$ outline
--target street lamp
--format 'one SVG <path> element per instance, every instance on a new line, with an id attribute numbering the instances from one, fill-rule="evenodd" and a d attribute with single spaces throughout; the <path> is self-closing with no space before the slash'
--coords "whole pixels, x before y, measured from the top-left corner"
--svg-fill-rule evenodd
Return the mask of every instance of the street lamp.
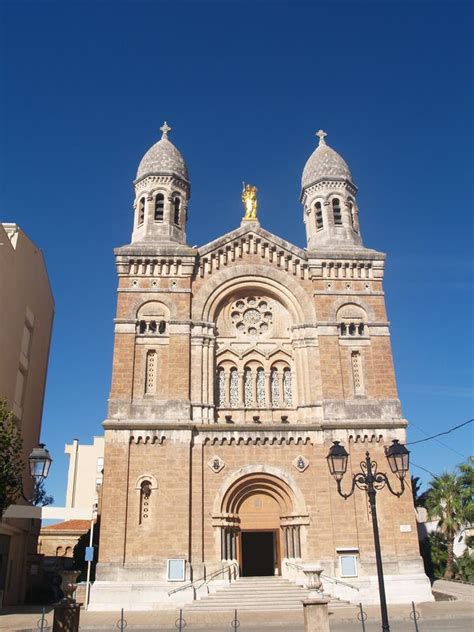
<path id="1" fill-rule="evenodd" d="M 32 476 L 37 484 L 41 483 L 48 475 L 52 460 L 51 456 L 43 443 L 40 443 L 37 447 L 33 449 L 28 458 L 31 476 Z"/>
<path id="2" fill-rule="evenodd" d="M 379 533 L 376 509 L 376 492 L 386 486 L 394 496 L 400 497 L 405 489 L 404 480 L 409 468 L 409 452 L 406 447 L 397 440 L 393 440 L 392 444 L 384 450 L 391 470 L 400 480 L 400 491 L 395 491 L 391 486 L 387 474 L 377 471 L 377 461 L 372 461 L 368 450 L 365 456 L 365 460 L 360 463 L 361 471 L 352 475 L 352 483 L 350 491 L 346 494 L 342 490 L 341 481 L 347 470 L 348 459 L 349 455 L 339 441 L 334 441 L 327 456 L 329 471 L 336 481 L 338 493 L 345 499 L 349 498 L 354 492 L 356 487 L 367 492 L 371 511 L 379 589 L 383 632 L 390 632 L 385 591 Z"/>
<path id="3" fill-rule="evenodd" d="M 34 494 L 32 498 L 26 498 L 26 497 L 23 491 L 23 486 L 21 486 L 21 494 L 26 501 L 34 504 L 38 497 L 38 489 L 41 484 L 48 475 L 52 460 L 48 450 L 45 448 L 45 444 L 40 443 L 38 446 L 33 449 L 28 458 L 29 467 L 31 476 L 34 480 Z"/>

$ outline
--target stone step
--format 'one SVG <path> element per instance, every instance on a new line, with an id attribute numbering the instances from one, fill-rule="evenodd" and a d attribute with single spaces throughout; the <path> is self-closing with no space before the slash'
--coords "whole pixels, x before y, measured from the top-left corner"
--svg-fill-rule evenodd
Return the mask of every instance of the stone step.
<path id="1" fill-rule="evenodd" d="M 286 579 L 279 577 L 246 577 L 237 579 L 233 584 L 219 588 L 216 592 L 198 598 L 198 600 L 183 607 L 187 611 L 209 611 L 244 610 L 265 611 L 276 610 L 280 611 L 291 610 L 298 610 L 302 608 L 302 601 L 308 597 L 309 590 L 297 585 Z M 332 598 L 329 605 L 330 609 L 343 606 L 347 603 Z"/>

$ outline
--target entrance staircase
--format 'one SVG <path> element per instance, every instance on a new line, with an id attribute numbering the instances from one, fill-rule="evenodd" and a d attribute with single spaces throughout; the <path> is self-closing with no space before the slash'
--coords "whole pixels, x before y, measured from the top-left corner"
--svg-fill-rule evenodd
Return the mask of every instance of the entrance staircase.
<path id="1" fill-rule="evenodd" d="M 273 576 L 268 577 L 239 577 L 234 583 L 183 607 L 186 612 L 211 612 L 232 610 L 273 611 L 302 610 L 302 601 L 308 597 L 309 591 L 284 578 Z M 330 598 L 329 608 L 345 606 L 349 603 L 334 598 Z"/>

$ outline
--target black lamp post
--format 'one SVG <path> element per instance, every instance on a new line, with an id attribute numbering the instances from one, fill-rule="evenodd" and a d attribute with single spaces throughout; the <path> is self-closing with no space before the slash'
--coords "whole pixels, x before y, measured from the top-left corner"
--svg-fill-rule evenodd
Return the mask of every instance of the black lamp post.
<path id="1" fill-rule="evenodd" d="M 52 460 L 50 455 L 44 444 L 41 443 L 33 449 L 28 458 L 30 473 L 34 481 L 34 494 L 32 498 L 26 498 L 23 491 L 23 487 L 21 487 L 21 494 L 26 501 L 33 504 L 38 498 L 38 488 L 40 485 L 48 475 Z"/>
<path id="2" fill-rule="evenodd" d="M 376 509 L 376 492 L 387 486 L 391 493 L 398 497 L 402 495 L 405 489 L 404 479 L 409 469 L 409 452 L 404 445 L 393 439 L 392 445 L 384 450 L 391 470 L 400 480 L 400 491 L 396 491 L 391 487 L 387 474 L 377 472 L 377 463 L 371 460 L 369 452 L 366 452 L 365 460 L 360 463 L 361 471 L 353 475 L 351 488 L 348 493 L 343 493 L 341 485 L 342 479 L 347 470 L 348 459 L 349 455 L 339 441 L 334 441 L 328 453 L 327 460 L 330 473 L 336 480 L 338 493 L 345 499 L 349 498 L 354 492 L 356 487 L 367 492 L 371 511 L 380 599 L 382 626 L 382 632 L 390 632 L 387 608 L 379 533 Z"/>

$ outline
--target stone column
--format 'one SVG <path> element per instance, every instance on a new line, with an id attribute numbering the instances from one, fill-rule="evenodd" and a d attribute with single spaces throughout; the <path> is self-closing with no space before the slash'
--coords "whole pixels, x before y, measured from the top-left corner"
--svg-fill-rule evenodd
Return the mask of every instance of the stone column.
<path id="1" fill-rule="evenodd" d="M 271 372 L 266 372 L 264 373 L 265 383 L 265 407 L 271 409 L 272 407 L 271 390 Z"/>

